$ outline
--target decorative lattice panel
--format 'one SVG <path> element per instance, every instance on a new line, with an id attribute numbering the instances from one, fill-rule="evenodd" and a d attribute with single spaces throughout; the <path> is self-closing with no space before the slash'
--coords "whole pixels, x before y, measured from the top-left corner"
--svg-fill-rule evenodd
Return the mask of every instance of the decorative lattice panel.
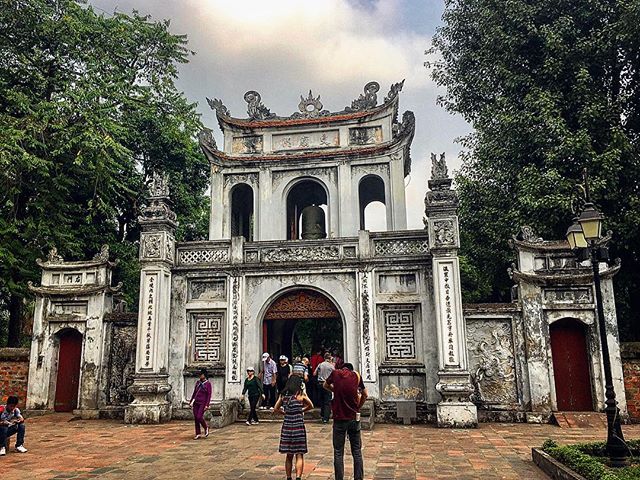
<path id="1" fill-rule="evenodd" d="M 187 250 L 179 250 L 179 263 L 183 265 L 214 264 L 215 263 L 229 263 L 229 252 L 228 248 L 223 248 L 221 249 L 209 249 Z"/>
<path id="2" fill-rule="evenodd" d="M 222 358 L 222 336 L 223 314 L 220 312 L 212 312 L 208 313 L 200 313 L 192 315 L 192 354 L 191 358 L 194 363 L 209 363 L 220 362 Z"/>
<path id="3" fill-rule="evenodd" d="M 429 252 L 428 240 L 424 239 L 398 239 L 396 240 L 375 240 L 375 256 L 391 256 L 414 255 L 423 255 Z"/>
<path id="4" fill-rule="evenodd" d="M 386 360 L 396 360 L 415 359 L 414 315 L 415 311 L 412 306 L 405 309 L 395 309 L 383 310 L 386 345 Z"/>

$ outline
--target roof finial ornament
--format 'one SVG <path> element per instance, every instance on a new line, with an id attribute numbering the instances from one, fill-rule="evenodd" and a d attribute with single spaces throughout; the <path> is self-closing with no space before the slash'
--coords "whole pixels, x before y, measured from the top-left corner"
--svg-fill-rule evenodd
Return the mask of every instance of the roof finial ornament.
<path id="1" fill-rule="evenodd" d="M 431 152 L 431 160 L 432 164 L 431 175 L 431 180 L 439 180 L 448 178 L 448 170 L 445 157 L 445 153 L 443 152 L 438 160 L 437 155 Z"/>
<path id="2" fill-rule="evenodd" d="M 244 95 L 244 100 L 248 103 L 247 112 L 249 117 L 254 120 L 265 120 L 277 117 L 274 113 L 271 113 L 269 109 L 261 102 L 261 98 L 260 94 L 256 91 L 247 91 Z"/>
<path id="3" fill-rule="evenodd" d="M 350 107 L 346 107 L 344 111 L 350 112 L 354 111 L 367 110 L 376 107 L 377 103 L 377 93 L 380 89 L 379 82 L 371 81 L 365 85 L 364 89 L 364 93 L 360 95 L 357 99 L 353 100 Z"/>
<path id="4" fill-rule="evenodd" d="M 212 100 L 207 97 L 206 99 L 211 109 L 216 111 L 217 114 L 229 117 L 231 114 L 229 110 L 223 103 L 220 99 L 215 98 Z"/>
<path id="5" fill-rule="evenodd" d="M 405 79 L 402 80 L 402 81 L 391 85 L 389 92 L 385 98 L 384 97 L 384 102 L 385 104 L 394 100 L 402 89 L 405 81 Z"/>
<path id="6" fill-rule="evenodd" d="M 62 256 L 58 254 L 57 248 L 54 245 L 50 250 L 47 256 L 47 262 L 53 264 L 59 264 L 64 263 L 64 260 Z"/>
<path id="7" fill-rule="evenodd" d="M 217 150 L 217 145 L 213 136 L 213 132 L 211 129 L 204 127 L 198 134 L 198 140 L 201 147 L 206 147 L 212 150 Z"/>
<path id="8" fill-rule="evenodd" d="M 149 189 L 150 197 L 169 197 L 169 187 L 168 174 L 164 173 L 154 172 L 153 175 L 151 184 Z"/>

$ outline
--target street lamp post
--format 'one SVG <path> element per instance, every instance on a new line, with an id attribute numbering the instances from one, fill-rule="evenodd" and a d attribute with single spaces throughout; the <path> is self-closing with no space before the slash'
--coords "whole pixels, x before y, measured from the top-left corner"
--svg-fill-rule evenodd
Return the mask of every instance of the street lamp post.
<path id="1" fill-rule="evenodd" d="M 580 260 L 590 259 L 593 272 L 597 315 L 605 379 L 605 410 L 607 418 L 607 435 L 606 450 L 612 467 L 622 467 L 627 465 L 629 450 L 624 440 L 612 377 L 611 364 L 601 290 L 599 265 L 601 261 L 608 261 L 608 252 L 605 246 L 610 237 L 601 238 L 601 234 L 604 217 L 594 206 L 590 201 L 586 173 L 585 169 L 584 176 L 584 193 L 586 202 L 583 207 L 579 217 L 574 219 L 573 223 L 567 231 L 567 239 L 572 249 Z"/>

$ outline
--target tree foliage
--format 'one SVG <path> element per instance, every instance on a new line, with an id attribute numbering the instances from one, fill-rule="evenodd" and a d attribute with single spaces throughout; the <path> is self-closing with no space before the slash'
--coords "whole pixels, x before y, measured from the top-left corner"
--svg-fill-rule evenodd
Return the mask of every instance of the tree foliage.
<path id="1" fill-rule="evenodd" d="M 180 222 L 179 237 L 190 239 L 202 234 L 206 208 L 207 164 L 194 139 L 201 126 L 194 104 L 189 103 L 175 85 L 179 64 L 187 62 L 189 55 L 186 36 L 171 34 L 168 21 L 154 22 L 134 11 L 132 15 L 117 13 L 111 16 L 99 15 L 83 3 L 70 0 L 3 0 L 0 12 L 0 214 L 0 302 L 20 309 L 29 294 L 26 288 L 27 280 L 38 280 L 40 272 L 34 260 L 55 245 L 63 256 L 80 259 L 88 257 L 106 242 L 121 263 L 118 273 L 130 301 L 138 294 L 137 245 L 139 234 L 136 222 L 152 173 L 161 170 L 169 173 L 175 207 Z"/>
<path id="2" fill-rule="evenodd" d="M 462 115 L 474 128 L 474 132 L 463 139 L 463 164 L 455 179 L 461 196 L 460 215 L 463 253 L 474 270 L 478 291 L 490 291 L 485 300 L 507 299 L 509 283 L 505 270 L 514 257 L 506 242 L 520 225 L 530 224 L 548 239 L 563 238 L 572 217 L 569 205 L 571 190 L 580 179 L 582 168 L 588 168 L 592 197 L 607 218 L 605 227 L 614 231 L 613 253 L 623 260 L 622 270 L 615 281 L 621 330 L 625 338 L 638 337 L 640 332 L 630 330 L 640 319 L 640 168 L 640 0 L 587 0 L 580 2 L 564 0 L 447 0 L 443 21 L 434 38 L 429 61 L 435 81 L 448 92 L 439 100 L 448 110 Z"/>

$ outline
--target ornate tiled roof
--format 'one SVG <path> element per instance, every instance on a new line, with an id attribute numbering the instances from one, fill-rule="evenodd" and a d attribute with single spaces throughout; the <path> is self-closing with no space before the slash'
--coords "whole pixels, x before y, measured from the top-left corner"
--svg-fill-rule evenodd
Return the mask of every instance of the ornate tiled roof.
<path id="1" fill-rule="evenodd" d="M 258 128 L 272 128 L 346 121 L 366 118 L 376 114 L 392 105 L 397 109 L 398 94 L 402 89 L 405 80 L 391 85 L 389 92 L 381 105 L 377 105 L 377 94 L 381 86 L 376 82 L 370 82 L 365 85 L 364 92 L 341 111 L 335 112 L 324 110 L 319 94 L 316 98 L 310 89 L 307 97 L 300 95 L 299 111 L 287 117 L 279 116 L 272 112 L 262 102 L 260 93 L 254 91 L 245 92 L 244 98 L 247 103 L 247 112 L 248 118 L 237 118 L 232 116 L 228 108 L 218 99 L 207 99 L 208 104 L 215 111 L 221 128 L 228 126 L 253 129 Z"/>

